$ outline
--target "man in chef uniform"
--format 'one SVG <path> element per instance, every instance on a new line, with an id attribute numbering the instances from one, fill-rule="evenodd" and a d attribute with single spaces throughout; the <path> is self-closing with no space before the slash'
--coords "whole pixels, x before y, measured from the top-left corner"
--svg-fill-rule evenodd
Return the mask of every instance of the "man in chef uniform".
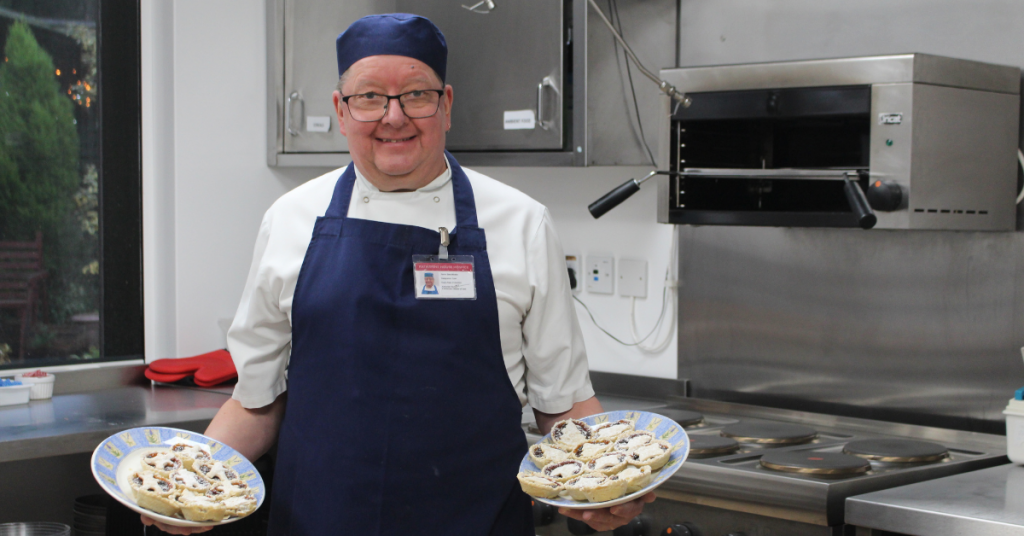
<path id="1" fill-rule="evenodd" d="M 279 443 L 272 491 L 270 534 L 353 534 L 534 535 L 530 503 L 515 477 L 527 447 L 521 428 L 521 409 L 528 400 L 545 432 L 558 420 L 602 412 L 590 383 L 582 338 L 571 299 L 563 253 L 546 208 L 517 190 L 461 166 L 443 149 L 451 121 L 453 88 L 444 84 L 447 50 L 443 35 L 429 20 L 411 14 L 365 16 L 336 39 L 340 90 L 332 94 L 341 131 L 347 137 L 353 164 L 310 181 L 280 198 L 266 213 L 258 235 L 252 266 L 227 342 L 239 373 L 238 386 L 205 432 L 254 460 Z M 475 295 L 456 300 L 422 296 L 414 275 L 419 270 L 450 271 Z M 612 508 L 561 512 L 608 531 L 630 521 L 654 495 Z M 171 532 L 188 533 L 200 530 L 162 527 Z"/>

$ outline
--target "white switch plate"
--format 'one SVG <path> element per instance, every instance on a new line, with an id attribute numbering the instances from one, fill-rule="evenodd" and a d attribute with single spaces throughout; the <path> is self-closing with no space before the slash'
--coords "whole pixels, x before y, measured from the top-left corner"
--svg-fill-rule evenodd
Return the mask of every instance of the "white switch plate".
<path id="1" fill-rule="evenodd" d="M 614 257 L 610 255 L 588 255 L 586 262 L 586 268 L 584 276 L 588 293 L 610 294 L 614 294 Z"/>
<path id="2" fill-rule="evenodd" d="M 620 296 L 631 296 L 641 298 L 646 298 L 647 294 L 647 261 L 638 259 L 626 259 L 624 258 L 619 260 L 618 273 L 618 291 Z"/>
<path id="3" fill-rule="evenodd" d="M 582 262 L 579 255 L 566 253 L 565 256 L 567 269 L 572 271 L 575 277 L 576 285 L 572 290 L 572 294 L 578 294 L 582 291 L 583 285 L 583 275 L 580 270 Z"/>

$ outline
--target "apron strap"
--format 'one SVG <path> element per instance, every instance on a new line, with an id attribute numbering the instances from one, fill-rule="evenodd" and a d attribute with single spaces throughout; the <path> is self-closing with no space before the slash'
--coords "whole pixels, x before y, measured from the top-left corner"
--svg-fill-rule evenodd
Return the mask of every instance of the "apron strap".
<path id="1" fill-rule="evenodd" d="M 478 224 L 474 194 L 469 180 L 462 168 L 449 152 L 445 151 L 448 164 L 451 169 L 451 178 L 455 205 L 456 221 L 456 228 L 477 228 Z M 325 217 L 346 219 L 356 178 L 354 162 L 349 164 L 339 178 L 334 191 L 331 202 L 326 212 Z"/>

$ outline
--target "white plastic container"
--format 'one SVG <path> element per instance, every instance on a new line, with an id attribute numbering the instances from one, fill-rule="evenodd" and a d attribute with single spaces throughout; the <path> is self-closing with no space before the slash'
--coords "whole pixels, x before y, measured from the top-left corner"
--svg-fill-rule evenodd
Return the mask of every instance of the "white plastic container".
<path id="1" fill-rule="evenodd" d="M 14 386 L 6 386 L 0 387 L 0 406 L 20 404 L 26 404 L 29 402 L 31 386 L 27 385 L 16 385 Z"/>
<path id="2" fill-rule="evenodd" d="M 1007 443 L 1008 456 L 1011 461 L 1017 464 L 1024 464 L 1024 400 L 1011 399 L 1004 413 L 1006 417 Z"/>
<path id="3" fill-rule="evenodd" d="M 31 377 L 20 374 L 15 376 L 15 379 L 23 383 L 31 386 L 31 390 L 30 397 L 32 400 L 52 398 L 55 379 L 54 374 L 48 374 L 44 377 Z"/>

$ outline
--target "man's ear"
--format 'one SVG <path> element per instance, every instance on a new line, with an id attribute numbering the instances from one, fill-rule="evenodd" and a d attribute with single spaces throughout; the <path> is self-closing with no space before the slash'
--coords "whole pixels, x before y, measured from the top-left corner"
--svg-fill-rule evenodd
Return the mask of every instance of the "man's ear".
<path id="1" fill-rule="evenodd" d="M 342 101 L 340 92 L 336 90 L 333 92 L 332 96 L 340 133 L 347 137 L 347 133 L 345 128 L 345 124 L 343 120 L 344 112 L 344 102 Z"/>

